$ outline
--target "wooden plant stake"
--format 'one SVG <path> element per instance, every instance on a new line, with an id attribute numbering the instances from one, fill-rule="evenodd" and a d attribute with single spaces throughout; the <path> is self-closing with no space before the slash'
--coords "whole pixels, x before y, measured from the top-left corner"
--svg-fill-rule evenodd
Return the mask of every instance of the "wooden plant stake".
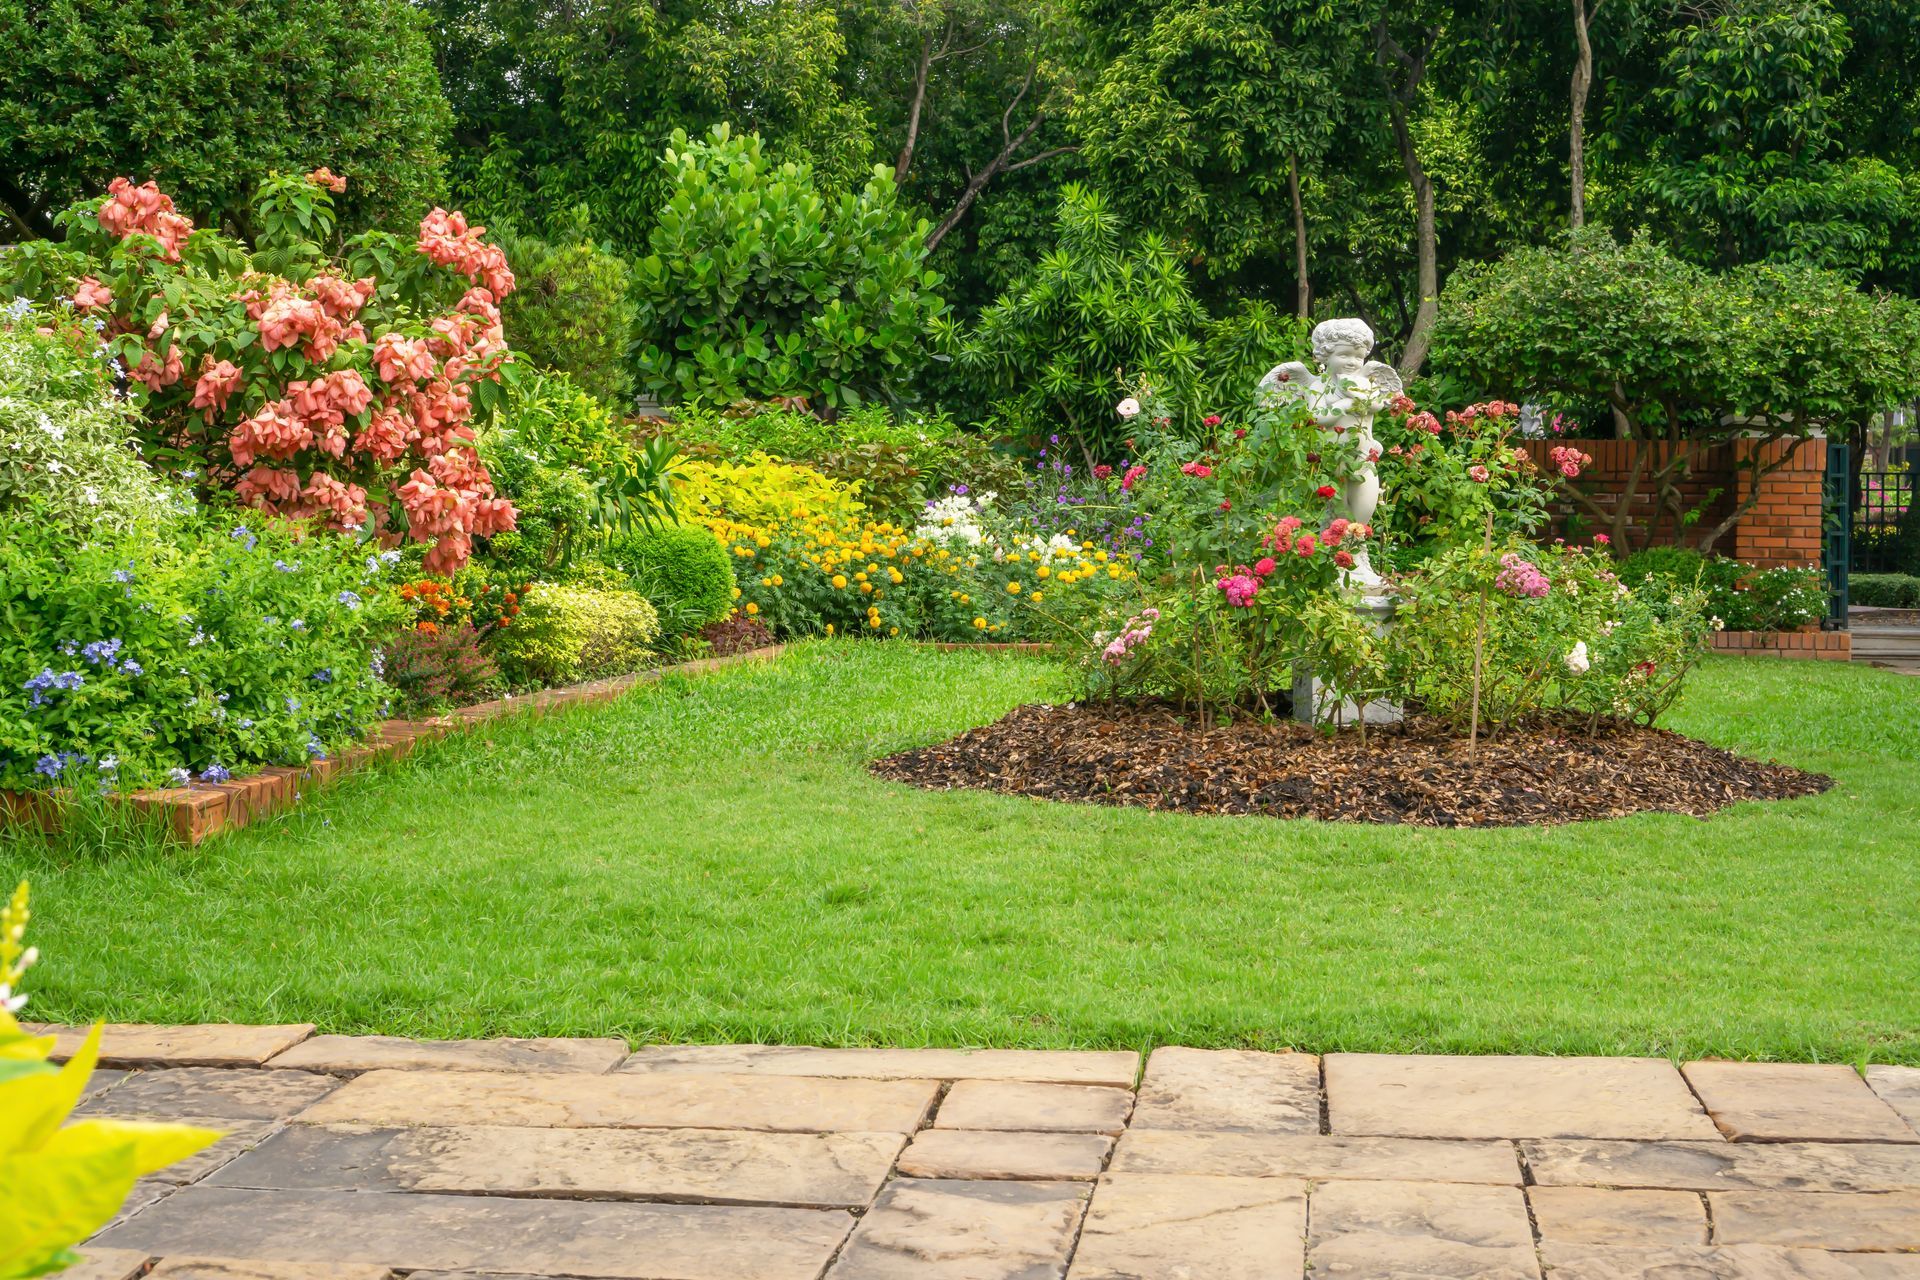
<path id="1" fill-rule="evenodd" d="M 1483 674 L 1483 662 L 1488 591 L 1484 583 L 1479 597 L 1473 662 L 1469 746 L 1468 753 L 1470 762 L 1476 758 Z M 1493 528 L 1493 514 L 1490 510 L 1486 515 L 1483 543 L 1483 558 L 1490 554 Z"/>

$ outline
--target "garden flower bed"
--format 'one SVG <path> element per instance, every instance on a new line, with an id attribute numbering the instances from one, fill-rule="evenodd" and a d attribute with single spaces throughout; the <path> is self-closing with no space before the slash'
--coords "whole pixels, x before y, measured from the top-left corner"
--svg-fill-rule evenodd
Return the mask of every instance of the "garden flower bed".
<path id="1" fill-rule="evenodd" d="M 1480 743 L 1476 755 L 1440 722 L 1416 718 L 1401 725 L 1330 736 L 1303 724 L 1244 719 L 1203 729 L 1169 703 L 1139 702 L 1022 706 L 995 722 L 934 746 L 893 754 L 872 764 L 874 774 L 932 790 L 978 789 L 1050 799 L 1212 814 L 1242 814 L 1440 827 L 1548 825 L 1654 811 L 1704 816 L 1741 801 L 1800 797 L 1827 791 L 1834 779 L 1782 765 L 1757 762 L 1667 730 L 1623 725 L 1593 735 L 1546 726 L 1523 728 Z"/>

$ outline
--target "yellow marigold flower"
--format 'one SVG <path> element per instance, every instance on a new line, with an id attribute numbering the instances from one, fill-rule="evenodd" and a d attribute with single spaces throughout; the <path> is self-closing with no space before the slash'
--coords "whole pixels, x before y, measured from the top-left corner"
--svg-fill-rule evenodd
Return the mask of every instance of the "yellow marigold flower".
<path id="1" fill-rule="evenodd" d="M 973 620 L 972 625 L 977 629 L 985 630 L 988 624 L 984 617 L 976 616 Z"/>
<path id="2" fill-rule="evenodd" d="M 1022 589 L 1021 584 L 1017 581 L 1008 581 L 1006 589 L 1009 593 L 1015 595 L 1019 595 Z"/>
<path id="3" fill-rule="evenodd" d="M 831 623 L 827 623 L 825 627 L 825 634 L 831 636 L 835 634 L 835 626 Z"/>
<path id="4" fill-rule="evenodd" d="M 870 563 L 866 565 L 866 572 L 871 573 L 878 572 L 879 570 L 877 563 Z"/>
<path id="5" fill-rule="evenodd" d="M 773 586 L 771 577 L 762 577 L 760 580 L 760 585 L 764 587 L 769 587 Z"/>
<path id="6" fill-rule="evenodd" d="M 859 582 L 865 582 L 868 578 L 868 574 L 864 571 L 859 571 L 854 576 L 855 580 Z"/>
<path id="7" fill-rule="evenodd" d="M 1040 603 L 1043 599 L 1043 592 L 1036 590 L 1028 597 L 1030 602 L 1035 603 Z"/>
<path id="8" fill-rule="evenodd" d="M 971 603 L 971 598 L 970 594 L 962 593 L 960 599 L 962 603 Z"/>
<path id="9" fill-rule="evenodd" d="M 860 583 L 860 590 L 864 593 L 871 593 L 873 589 L 872 583 L 864 581 Z"/>
<path id="10" fill-rule="evenodd" d="M 1102 563 L 1109 561 L 1109 554 L 1105 549 L 1101 549 L 1095 552 L 1095 559 Z"/>
<path id="11" fill-rule="evenodd" d="M 741 596 L 742 592 L 740 588 L 737 586 L 731 589 L 732 598 L 737 599 Z"/>
<path id="12" fill-rule="evenodd" d="M 1110 565 L 1107 570 L 1109 578 L 1117 580 L 1122 576 L 1122 571 L 1120 567 L 1116 565 Z"/>
<path id="13" fill-rule="evenodd" d="M 1052 571 L 1050 567 L 1043 564 L 1035 570 L 1037 577 L 1043 579 L 1047 578 L 1051 575 Z"/>
<path id="14" fill-rule="evenodd" d="M 890 581 L 897 585 L 904 582 L 904 577 L 898 569 L 890 567 L 888 571 Z"/>
<path id="15" fill-rule="evenodd" d="M 745 612 L 750 616 L 756 615 L 759 611 L 757 603 L 749 602 L 745 607 Z"/>
<path id="16" fill-rule="evenodd" d="M 771 579 L 772 585 L 777 588 L 784 585 L 784 581 L 783 576 L 779 574 L 774 574 Z"/>
<path id="17" fill-rule="evenodd" d="M 847 580 L 845 576 L 840 574 L 835 574 L 831 580 L 832 585 L 837 589 L 844 589 L 847 585 Z"/>

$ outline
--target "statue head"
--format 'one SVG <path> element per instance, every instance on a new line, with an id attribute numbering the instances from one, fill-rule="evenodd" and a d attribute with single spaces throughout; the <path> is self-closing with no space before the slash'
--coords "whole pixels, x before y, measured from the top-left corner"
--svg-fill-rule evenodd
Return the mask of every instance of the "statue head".
<path id="1" fill-rule="evenodd" d="M 1356 318 L 1341 318 L 1321 322 L 1312 330 L 1311 343 L 1316 360 L 1332 374 L 1349 374 L 1356 372 L 1366 361 L 1374 346 L 1374 333 L 1363 320 Z"/>

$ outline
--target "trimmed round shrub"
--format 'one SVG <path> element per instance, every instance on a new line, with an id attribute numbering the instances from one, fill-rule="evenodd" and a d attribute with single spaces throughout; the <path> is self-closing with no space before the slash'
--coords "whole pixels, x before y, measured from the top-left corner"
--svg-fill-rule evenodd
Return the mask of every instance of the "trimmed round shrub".
<path id="1" fill-rule="evenodd" d="M 735 578 L 730 556 L 717 537 L 706 528 L 691 524 L 672 524 L 637 531 L 616 539 L 607 551 L 607 558 L 630 576 L 635 588 L 648 598 L 673 632 L 686 634 L 725 617 L 733 605 Z"/>
<path id="2" fill-rule="evenodd" d="M 1920 576 L 1901 574 L 1855 574 L 1849 579 L 1849 599 L 1853 605 L 1909 609 L 1920 608 Z"/>

